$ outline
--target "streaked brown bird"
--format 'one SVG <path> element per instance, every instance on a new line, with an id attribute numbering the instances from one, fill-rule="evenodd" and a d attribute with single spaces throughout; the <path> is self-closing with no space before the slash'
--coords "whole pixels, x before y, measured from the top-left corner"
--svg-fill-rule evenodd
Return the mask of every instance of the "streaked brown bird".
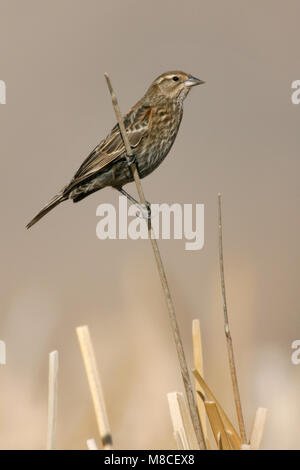
<path id="1" fill-rule="evenodd" d="M 124 124 L 128 135 L 129 141 L 134 153 L 139 176 L 143 178 L 157 168 L 169 152 L 178 132 L 183 113 L 183 102 L 193 86 L 206 83 L 182 71 L 170 71 L 162 74 L 153 82 L 141 100 L 136 103 L 124 117 Z M 32 226 L 57 205 L 66 200 L 71 199 L 76 202 L 105 187 L 111 186 L 127 196 L 131 201 L 136 202 L 122 187 L 126 184 L 133 181 L 132 171 L 126 159 L 126 153 L 123 141 L 117 124 L 110 133 L 90 154 L 82 164 L 68 185 L 63 188 L 28 224 L 27 229 Z"/>

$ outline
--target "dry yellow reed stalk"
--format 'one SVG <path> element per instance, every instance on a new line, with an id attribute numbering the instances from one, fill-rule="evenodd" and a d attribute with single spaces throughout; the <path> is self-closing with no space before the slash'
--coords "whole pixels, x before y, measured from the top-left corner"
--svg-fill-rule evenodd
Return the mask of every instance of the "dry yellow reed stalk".
<path id="1" fill-rule="evenodd" d="M 87 376 L 95 411 L 100 436 L 103 448 L 107 450 L 112 449 L 112 438 L 105 404 L 103 391 L 97 366 L 94 350 L 89 331 L 88 326 L 82 326 L 76 328 L 78 338 Z"/>
<path id="2" fill-rule="evenodd" d="M 56 442 L 56 427 L 57 405 L 57 399 L 58 377 L 58 351 L 52 351 L 49 355 L 49 376 L 48 399 L 48 421 L 47 444 L 47 450 L 54 450 Z"/>
<path id="3" fill-rule="evenodd" d="M 174 433 L 178 433 L 180 436 L 185 449 L 190 450 L 199 450 L 199 448 L 188 410 L 186 402 L 182 393 L 178 392 L 173 392 L 167 394 L 168 401 L 171 418 L 173 426 Z"/>
<path id="4" fill-rule="evenodd" d="M 241 439 L 228 417 L 222 407 L 209 387 L 203 378 L 196 369 L 192 371 L 199 384 L 202 388 L 208 400 L 215 402 L 222 420 L 224 424 L 226 431 L 230 431 L 232 435 L 231 439 L 235 443 L 233 448 L 240 449 L 242 444 Z M 199 397 L 202 395 L 198 393 Z"/>
<path id="5" fill-rule="evenodd" d="M 232 449 L 222 420 L 216 404 L 214 401 L 205 401 L 204 403 L 205 407 L 208 417 L 214 436 L 219 448 L 223 450 L 230 450 Z"/>
<path id="6" fill-rule="evenodd" d="M 98 450 L 98 448 L 94 438 L 92 438 L 87 440 L 87 444 L 88 450 Z"/>
<path id="7" fill-rule="evenodd" d="M 259 407 L 256 412 L 253 426 L 250 439 L 250 445 L 252 450 L 256 450 L 260 449 L 262 441 L 267 415 L 268 410 L 265 408 Z"/>
<path id="8" fill-rule="evenodd" d="M 184 445 L 182 437 L 182 433 L 181 433 L 178 431 L 174 431 L 173 433 L 174 439 L 176 443 L 177 449 L 180 450 L 184 450 Z"/>

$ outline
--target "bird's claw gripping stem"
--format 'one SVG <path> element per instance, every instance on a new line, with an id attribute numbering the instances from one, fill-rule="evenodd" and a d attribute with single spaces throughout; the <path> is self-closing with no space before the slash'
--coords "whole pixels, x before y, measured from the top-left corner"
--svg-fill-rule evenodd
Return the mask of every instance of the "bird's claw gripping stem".
<path id="1" fill-rule="evenodd" d="M 140 217 L 147 220 L 151 219 L 151 205 L 150 203 L 146 201 L 146 205 L 137 203 L 136 205 L 140 211 L 140 214 L 136 214 Z"/>
<path id="2" fill-rule="evenodd" d="M 117 187 L 116 189 L 122 194 L 127 197 L 127 199 L 133 203 L 139 210 L 140 211 L 140 215 L 139 216 L 143 218 L 148 220 L 151 219 L 151 203 L 147 202 L 149 201 L 144 201 L 147 203 L 144 205 L 139 202 L 128 193 L 121 187 Z"/>
<path id="3" fill-rule="evenodd" d="M 136 155 L 132 154 L 132 155 L 126 157 L 127 159 L 127 163 L 129 167 L 134 163 L 136 163 Z"/>

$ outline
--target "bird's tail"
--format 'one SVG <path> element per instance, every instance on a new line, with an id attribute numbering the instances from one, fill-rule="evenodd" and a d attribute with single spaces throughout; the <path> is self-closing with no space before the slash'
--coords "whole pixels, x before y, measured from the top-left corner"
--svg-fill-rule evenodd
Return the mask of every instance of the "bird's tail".
<path id="1" fill-rule="evenodd" d="M 34 217 L 27 225 L 26 228 L 28 229 L 41 219 L 43 217 L 55 207 L 62 202 L 68 198 L 61 193 L 59 193 Z"/>

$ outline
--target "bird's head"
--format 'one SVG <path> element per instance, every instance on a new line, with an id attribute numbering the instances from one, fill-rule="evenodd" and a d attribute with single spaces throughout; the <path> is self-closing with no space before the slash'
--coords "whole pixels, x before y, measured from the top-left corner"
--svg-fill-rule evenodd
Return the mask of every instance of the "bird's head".
<path id="1" fill-rule="evenodd" d="M 189 92 L 192 87 L 197 85 L 204 84 L 205 82 L 186 73 L 182 71 L 169 71 L 171 72 L 166 72 L 157 77 L 151 85 L 147 93 L 152 97 L 150 98 L 158 97 L 162 99 L 178 100 L 182 102 L 185 98 Z"/>

